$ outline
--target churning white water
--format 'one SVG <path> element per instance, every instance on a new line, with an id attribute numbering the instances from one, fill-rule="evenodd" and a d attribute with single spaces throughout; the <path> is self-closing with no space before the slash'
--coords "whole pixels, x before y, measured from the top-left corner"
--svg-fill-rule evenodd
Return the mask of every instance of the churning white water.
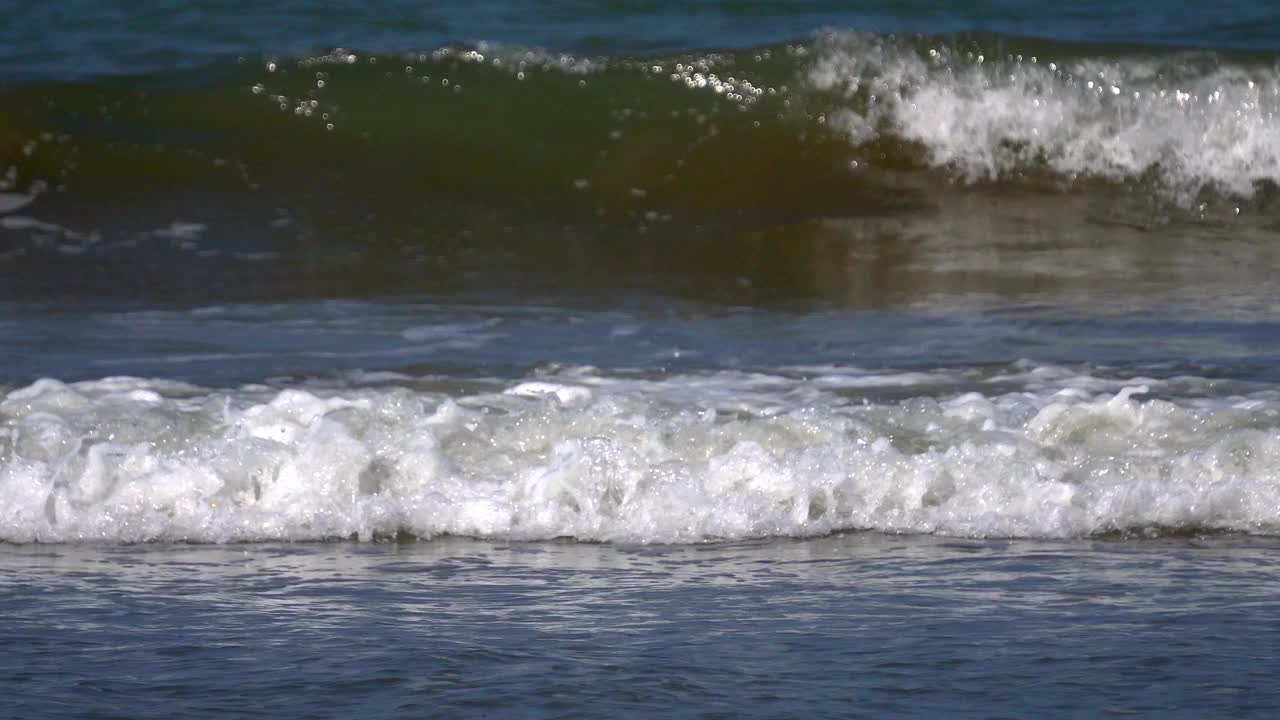
<path id="1" fill-rule="evenodd" d="M 397 384 L 395 375 L 380 375 L 377 382 L 212 391 L 171 381 L 117 378 L 71 384 L 48 380 L 9 390 L 0 403 L 0 539 L 13 542 L 185 540 L 207 542 L 451 534 L 522 539 L 569 537 L 583 540 L 664 543 L 764 536 L 811 536 L 852 529 L 972 536 L 1060 537 L 1159 528 L 1273 532 L 1280 528 L 1280 396 L 1273 390 L 1215 397 L 1197 392 L 1208 380 L 1109 379 L 1025 363 L 1014 373 L 951 392 L 936 391 L 947 371 L 894 374 L 833 367 L 797 368 L 773 374 L 722 371 L 643 378 L 572 368 L 541 379 L 490 382 L 491 389 L 432 392 Z M 912 398 L 913 386 L 935 388 Z"/>
<path id="2" fill-rule="evenodd" d="M 1204 187 L 1244 197 L 1254 196 L 1256 182 L 1280 182 L 1280 72 L 1273 66 L 1245 66 L 1208 53 L 1062 59 L 976 49 L 942 42 L 924 51 L 901 41 L 857 33 L 831 33 L 818 46 L 808 80 L 813 87 L 846 93 L 854 102 L 829 119 L 859 144 L 888 134 L 921 145 L 932 164 L 955 169 L 968 179 L 1014 178 L 1041 165 L 1065 177 L 1090 176 L 1119 181 L 1154 175 L 1181 200 L 1190 201 Z"/>

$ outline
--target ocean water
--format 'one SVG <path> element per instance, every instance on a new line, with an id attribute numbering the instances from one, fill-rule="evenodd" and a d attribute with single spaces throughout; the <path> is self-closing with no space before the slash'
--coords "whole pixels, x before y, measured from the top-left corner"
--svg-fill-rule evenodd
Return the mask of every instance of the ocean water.
<path id="1" fill-rule="evenodd" d="M 1268 716 L 1280 698 L 1275 622 L 1280 493 L 1280 11 L 1265 2 L 908 2 L 414 3 L 70 2 L 0 6 L 0 43 L 0 609 L 0 710 L 7 717 L 162 717 L 182 715 L 813 716 Z"/>

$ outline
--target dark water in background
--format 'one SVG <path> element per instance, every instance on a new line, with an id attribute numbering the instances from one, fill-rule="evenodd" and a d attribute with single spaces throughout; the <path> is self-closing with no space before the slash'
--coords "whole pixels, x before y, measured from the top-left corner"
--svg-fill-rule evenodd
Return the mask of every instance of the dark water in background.
<path id="1" fill-rule="evenodd" d="M 1266 37 L 1267 9 L 1246 5 L 1214 25 L 1188 5 L 1150 15 L 1123 5 L 988 4 L 962 14 L 927 5 L 840 12 L 821 3 L 694 3 L 685 8 L 622 6 L 594 11 L 564 3 L 489 10 L 390 3 L 377 12 L 340 4 L 323 11 L 282 6 L 153 11 L 33 4 L 7 24 L 0 162 L 4 167 L 4 298 L 41 302 L 69 297 L 197 304 L 305 297 L 365 297 L 462 291 L 572 292 L 675 295 L 715 303 L 832 302 L 842 306 L 895 305 L 991 295 L 999 302 L 1163 303 L 1172 298 L 1193 305 L 1236 288 L 1241 264 L 1264 280 L 1275 219 L 1277 69 Z"/>
<path id="2" fill-rule="evenodd" d="M 1057 715 L 1267 716 L 1276 703 L 1273 540 L 1280 530 L 1280 351 L 1275 243 L 1280 223 L 1280 16 L 1270 3 L 927 2 L 457 3 L 0 3 L 0 541 L 0 708 L 11 717 L 329 714 L 1026 716 Z"/>
<path id="3" fill-rule="evenodd" d="M 1218 297 L 1243 265 L 1263 274 L 1275 220 L 1277 69 L 1266 37 L 1267 9 L 1246 4 L 1214 25 L 1188 5 L 1150 15 L 1123 5 L 986 4 L 961 14 L 926 4 L 842 13 L 822 3 L 703 3 L 590 10 L 575 4 L 466 7 L 390 3 L 377 12 L 340 3 L 321 10 L 284 5 L 125 11 L 124 4 L 27 5 L 6 24 L 0 164 L 4 166 L 4 298 L 40 302 L 70 297 L 196 304 L 305 297 L 366 297 L 506 288 L 676 295 L 719 304 L 817 300 L 864 307 L 991 294 L 1004 302 L 1111 300 L 1132 304 Z M 1206 262 L 1206 245 L 1238 262 Z"/>

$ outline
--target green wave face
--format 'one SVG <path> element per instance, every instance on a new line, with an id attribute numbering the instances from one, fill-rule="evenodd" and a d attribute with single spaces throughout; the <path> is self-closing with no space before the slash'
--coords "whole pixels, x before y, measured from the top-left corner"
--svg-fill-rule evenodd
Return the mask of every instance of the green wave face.
<path id="1" fill-rule="evenodd" d="M 223 63 L 193 71 L 110 80 L 29 83 L 9 87 L 0 98 L 0 169 L 8 168 L 3 191 L 30 221 L 9 217 L 3 231 L 27 260 L 48 250 L 97 258 L 103 268 L 145 238 L 167 238 L 150 281 L 166 284 L 165 255 L 203 257 L 202 273 L 228 258 L 295 258 L 289 269 L 216 272 L 265 292 L 373 293 L 457 283 L 457 268 L 499 266 L 521 272 L 577 266 L 587 277 L 623 270 L 661 276 L 682 273 L 697 287 L 767 286 L 810 294 L 822 267 L 848 255 L 850 242 L 896 237 L 902 255 L 914 236 L 946 227 L 955 237 L 983 237 L 997 224 L 1037 218 L 1070 232 L 1087 232 L 1080 222 L 1139 228 L 1210 221 L 1269 228 L 1280 165 L 1280 75 L 1266 58 L 1247 55 L 1053 43 L 996 36 L 906 37 L 830 32 L 810 42 L 722 52 L 635 57 L 576 57 L 507 46 L 452 47 L 412 55 L 337 50 L 324 55 Z"/>
<path id="2" fill-rule="evenodd" d="M 35 152 L 16 160 L 24 183 L 44 182 L 86 193 L 179 186 L 205 190 L 232 190 L 354 192 L 387 201 L 452 203 L 467 202 L 589 218 L 597 213 L 751 210 L 797 213 L 837 212 L 845 188 L 855 183 L 847 171 L 848 142 L 813 123 L 812 108 L 791 107 L 796 64 L 724 55 L 645 61 L 596 62 L 514 51 L 488 56 L 478 49 L 413 56 L 366 56 L 342 52 L 319 58 L 265 62 L 262 67 L 217 68 L 206 77 L 160 78 L 150 90 L 104 85 L 39 86 L 10 94 L 11 120 L 26 127 Z M 670 80 L 675 73 L 689 76 L 688 83 Z M 23 144 L 10 142 L 10 155 Z"/>

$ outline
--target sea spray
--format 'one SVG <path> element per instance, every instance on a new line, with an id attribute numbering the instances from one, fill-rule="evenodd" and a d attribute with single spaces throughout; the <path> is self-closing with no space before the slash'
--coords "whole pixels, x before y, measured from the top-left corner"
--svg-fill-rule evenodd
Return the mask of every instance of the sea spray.
<path id="1" fill-rule="evenodd" d="M 571 368 L 556 380 L 494 385 L 491 393 L 448 395 L 388 386 L 207 391 L 155 381 L 122 378 L 71 384 L 48 381 L 10 391 L 0 405 L 0 533 L 7 542 L 259 541 L 453 534 L 490 538 L 676 543 L 769 536 L 801 537 L 864 529 L 977 537 L 1079 537 L 1102 533 L 1175 530 L 1273 532 L 1280 528 L 1280 400 L 1272 390 L 1210 400 L 1167 394 L 1168 383 L 1144 377 L 1143 384 L 1068 374 L 1046 384 L 1042 367 L 1026 370 L 1023 389 L 959 392 L 872 403 L 849 371 L 805 379 L 724 372 L 648 381 Z M 896 376 L 872 373 L 867 387 L 883 390 Z M 909 372 L 897 379 L 907 390 L 920 380 Z"/>

